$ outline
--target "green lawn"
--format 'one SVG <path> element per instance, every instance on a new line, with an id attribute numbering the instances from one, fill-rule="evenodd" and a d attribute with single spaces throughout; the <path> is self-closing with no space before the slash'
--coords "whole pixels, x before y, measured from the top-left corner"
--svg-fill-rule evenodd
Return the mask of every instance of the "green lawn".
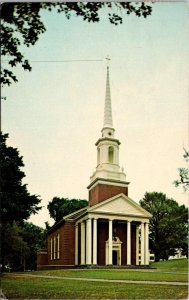
<path id="1" fill-rule="evenodd" d="M 187 274 L 177 273 L 179 272 L 173 273 L 166 273 L 154 271 L 143 271 L 121 270 L 113 270 L 107 269 L 109 270 L 57 270 L 43 271 L 39 271 L 33 272 L 33 274 L 53 276 L 68 277 L 90 278 L 101 279 L 131 280 L 156 281 L 188 281 L 188 279 Z"/>
<path id="2" fill-rule="evenodd" d="M 39 271 L 27 273 L 22 273 L 22 277 L 18 277 L 19 273 L 15 273 L 3 274 L 1 286 L 5 295 L 9 300 L 12 299 L 187 299 L 188 293 L 188 286 L 174 286 L 167 283 L 166 285 L 146 284 L 117 283 L 107 282 L 101 282 L 79 281 L 63 279 L 43 278 L 31 277 L 31 275 L 46 275 L 64 277 L 71 277 L 108 279 L 137 280 L 144 281 L 148 280 L 163 281 L 187 281 L 187 275 L 188 259 L 183 259 L 185 260 L 161 262 L 152 264 L 158 269 L 152 270 L 110 270 L 112 269 L 102 270 L 63 270 Z"/>
<path id="3" fill-rule="evenodd" d="M 23 278 L 11 276 L 11 277 L 3 279 L 2 286 L 4 293 L 8 299 L 187 299 L 187 286 L 151 285 L 140 285 L 136 284 L 92 282 L 85 282 L 79 281 L 50 279 L 32 278 Z"/>
<path id="4" fill-rule="evenodd" d="M 187 272 L 188 270 L 188 259 L 180 259 L 176 260 L 172 260 L 157 262 L 152 263 L 151 266 L 156 268 L 158 269 L 170 271 L 181 271 Z"/>

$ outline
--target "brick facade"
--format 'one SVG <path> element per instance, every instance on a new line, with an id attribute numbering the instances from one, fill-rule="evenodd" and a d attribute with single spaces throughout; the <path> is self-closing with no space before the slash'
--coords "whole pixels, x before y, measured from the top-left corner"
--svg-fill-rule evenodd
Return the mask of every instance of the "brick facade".
<path id="1" fill-rule="evenodd" d="M 48 256 L 46 248 L 45 250 L 41 250 L 41 251 L 37 253 L 37 266 L 41 266 L 49 264 L 48 263 Z"/>
<path id="2" fill-rule="evenodd" d="M 121 193 L 126 194 L 124 195 L 128 196 L 128 187 L 119 186 L 104 184 L 97 184 L 96 186 L 89 191 L 89 206 L 92 206 L 103 201 L 108 199 Z"/>
<path id="3" fill-rule="evenodd" d="M 73 222 L 65 222 L 62 226 L 58 228 L 48 235 L 48 265 L 74 265 L 75 263 L 75 223 Z M 55 257 L 54 254 L 54 239 L 57 241 L 57 240 L 58 234 L 60 239 L 59 242 L 59 258 L 58 255 L 57 242 L 56 243 Z M 51 245 L 52 242 L 52 247 Z"/>

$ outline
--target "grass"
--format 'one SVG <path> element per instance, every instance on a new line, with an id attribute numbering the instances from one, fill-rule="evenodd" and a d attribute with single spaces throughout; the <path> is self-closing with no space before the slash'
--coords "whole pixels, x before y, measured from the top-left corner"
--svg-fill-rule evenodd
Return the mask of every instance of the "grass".
<path id="1" fill-rule="evenodd" d="M 60 270 L 40 271 L 36 271 L 31 274 L 42 275 L 54 276 L 67 277 L 87 278 L 104 279 L 127 280 L 158 281 L 188 281 L 187 274 L 173 273 L 154 272 L 148 271 L 143 271 L 121 270 L 94 270 L 90 269 L 92 270 Z"/>
<path id="2" fill-rule="evenodd" d="M 188 293 L 188 287 L 186 286 L 161 285 L 151 284 L 141 284 L 102 282 L 92 282 L 61 279 L 45 278 L 29 277 L 27 273 L 23 273 L 21 278 L 18 273 L 9 273 L 2 276 L 2 286 L 3 292 L 8 299 L 90 299 L 187 299 Z M 158 269 L 154 270 L 116 270 L 91 270 L 58 270 L 29 272 L 29 275 L 47 275 L 63 277 L 70 277 L 91 278 L 137 280 L 144 281 L 148 280 L 163 281 L 187 281 L 187 259 L 176 261 L 170 261 L 155 263 L 152 265 Z"/>
<path id="3" fill-rule="evenodd" d="M 16 277 L 12 276 L 8 278 L 5 277 L 2 285 L 4 293 L 8 299 L 187 299 L 187 286 L 171 286 L 167 285 L 163 286 L 149 285 L 141 285 L 118 283 L 89 282 L 84 282 L 68 280 L 63 280 L 31 278 L 23 277 L 25 278 Z"/>
<path id="4" fill-rule="evenodd" d="M 151 266 L 162 270 L 175 271 L 187 272 L 188 270 L 188 260 L 186 259 L 179 259 L 177 260 L 172 260 L 156 262 L 152 263 Z"/>

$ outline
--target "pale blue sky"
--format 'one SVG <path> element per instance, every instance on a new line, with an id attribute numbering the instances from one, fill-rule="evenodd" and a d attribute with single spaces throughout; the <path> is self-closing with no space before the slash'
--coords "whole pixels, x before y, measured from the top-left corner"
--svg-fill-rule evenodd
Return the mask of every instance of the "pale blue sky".
<path id="1" fill-rule="evenodd" d="M 83 22 L 80 18 L 76 17 L 66 20 L 63 15 L 52 12 L 43 12 L 42 17 L 47 29 L 34 47 L 24 48 L 25 55 L 31 60 L 102 60 L 97 62 L 32 63 L 32 72 L 25 72 L 19 67 L 16 71 L 19 82 L 3 89 L 2 96 L 6 96 L 7 100 L 2 103 L 2 130 L 10 134 L 9 144 L 16 146 L 19 150 L 24 160 L 26 177 L 24 182 L 28 183 L 28 188 L 31 193 L 39 194 L 43 200 L 41 205 L 46 206 L 53 196 L 88 199 L 88 193 L 86 188 L 89 183 L 89 179 L 96 166 L 96 148 L 94 144 L 100 136 L 103 123 L 103 115 L 105 92 L 106 66 L 105 58 L 108 54 L 111 58 L 110 69 L 110 77 L 113 113 L 113 121 L 116 132 L 116 137 L 121 141 L 120 152 L 120 166 L 123 166 L 127 175 L 127 180 L 131 182 L 129 189 L 129 196 L 137 202 L 143 197 L 146 191 L 154 191 L 163 192 L 179 202 L 187 204 L 187 195 L 180 189 L 175 188 L 172 183 L 177 177 L 177 168 L 185 165 L 182 157 L 183 153 L 182 146 L 188 147 L 188 55 L 189 51 L 188 34 L 188 12 L 187 3 L 154 3 L 152 16 L 146 19 L 123 15 L 123 25 L 115 26 L 109 23 L 106 17 L 107 11 L 102 12 L 102 20 L 96 24 Z M 47 209 L 42 209 L 38 216 L 30 218 L 34 223 L 42 226 L 49 219 Z"/>

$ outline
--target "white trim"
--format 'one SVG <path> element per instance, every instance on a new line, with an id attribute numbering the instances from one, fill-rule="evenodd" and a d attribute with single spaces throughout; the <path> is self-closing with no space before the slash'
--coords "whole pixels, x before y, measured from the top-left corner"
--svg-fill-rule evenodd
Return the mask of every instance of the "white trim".
<path id="1" fill-rule="evenodd" d="M 144 239 L 145 239 L 144 234 L 144 224 L 142 221 L 141 226 L 141 245 L 140 243 L 141 250 L 140 248 L 141 256 L 141 265 L 144 265 L 145 261 L 144 263 L 144 257 L 145 251 L 144 246 L 145 248 Z"/>
<path id="2" fill-rule="evenodd" d="M 114 180 L 110 181 L 106 180 L 106 181 L 102 179 L 98 179 L 100 180 L 96 180 L 96 181 L 89 189 L 89 191 L 99 184 L 107 185 L 124 187 L 128 187 L 129 183 L 128 182 L 124 183 L 120 182 L 121 183 L 115 181 L 114 183 Z"/>
<path id="3" fill-rule="evenodd" d="M 109 241 L 108 256 L 108 264 L 111 265 L 112 265 L 112 220 L 109 219 L 109 238 L 108 242 Z"/>
<path id="4" fill-rule="evenodd" d="M 139 265 L 139 225 L 136 225 L 136 265 Z"/>
<path id="5" fill-rule="evenodd" d="M 93 219 L 93 264 L 97 264 L 97 219 Z"/>
<path id="6" fill-rule="evenodd" d="M 112 240 L 112 257 L 113 255 L 113 251 L 117 251 L 117 265 L 121 266 L 121 245 L 122 243 L 118 237 L 115 237 L 115 240 Z M 104 243 L 106 244 L 105 249 L 105 264 L 108 265 L 109 263 L 109 240 L 108 240 Z M 113 260 L 112 263 L 113 265 Z"/>
<path id="7" fill-rule="evenodd" d="M 127 221 L 127 265 L 131 265 L 131 222 L 129 221 Z"/>
<path id="8" fill-rule="evenodd" d="M 85 263 L 85 223 L 83 222 L 81 222 L 81 265 L 84 265 Z"/>
<path id="9" fill-rule="evenodd" d="M 91 220 L 90 217 L 87 221 L 86 228 L 87 226 L 86 230 L 87 228 L 86 237 L 86 264 L 89 264 L 90 266 L 91 262 L 91 247 L 92 243 L 90 242 L 92 242 L 91 231 Z"/>
<path id="10" fill-rule="evenodd" d="M 96 209 L 101 208 L 107 204 L 109 204 L 110 202 L 117 201 L 115 200 L 121 198 L 123 199 L 135 208 L 138 209 L 139 212 L 143 214 L 135 217 L 139 217 L 150 218 L 152 215 L 144 209 L 138 204 L 133 200 L 127 196 L 122 193 L 121 193 L 117 195 L 101 202 L 93 206 L 88 208 L 87 211 L 88 212 L 95 212 Z M 124 214 L 123 215 L 128 216 L 130 215 L 126 214 L 122 213 Z M 103 213 L 103 208 L 102 211 Z"/>
<path id="11" fill-rule="evenodd" d="M 144 226 L 145 230 L 145 265 L 148 265 L 149 263 L 149 224 L 147 223 L 145 223 L 145 228 Z"/>

